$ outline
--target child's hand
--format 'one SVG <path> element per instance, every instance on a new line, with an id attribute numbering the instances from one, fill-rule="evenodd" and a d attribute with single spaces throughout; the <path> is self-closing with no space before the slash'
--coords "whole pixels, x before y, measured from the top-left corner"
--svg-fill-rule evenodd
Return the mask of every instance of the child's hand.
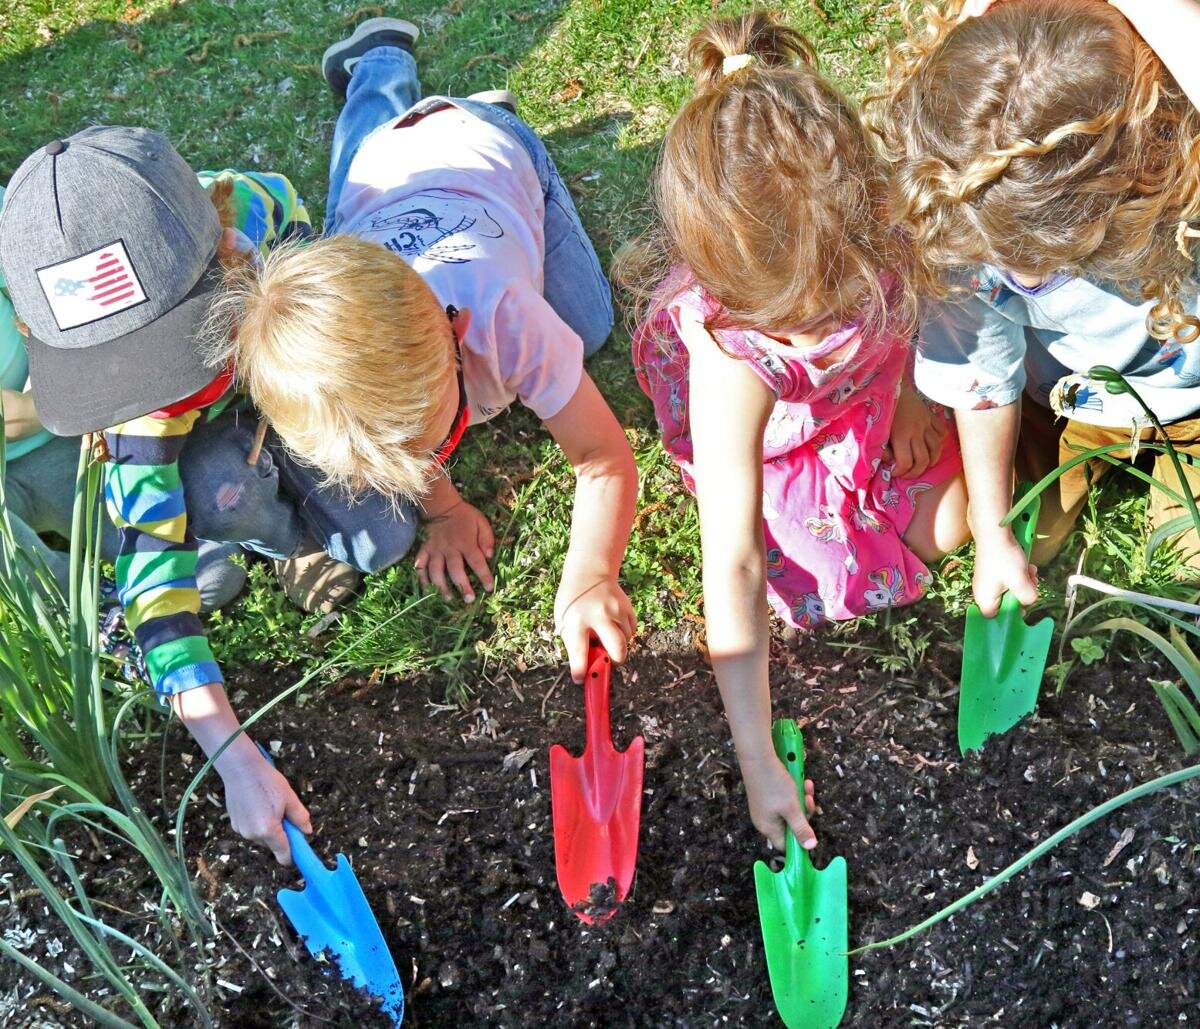
<path id="1" fill-rule="evenodd" d="M 815 811 L 814 788 L 811 780 L 805 779 L 805 805 L 801 806 L 796 785 L 784 763 L 772 752 L 761 762 L 742 762 L 742 770 L 753 824 L 769 841 L 775 849 L 782 852 L 785 848 L 785 831 L 789 827 L 804 850 L 816 848 L 817 839 L 806 818 Z"/>
<path id="2" fill-rule="evenodd" d="M 903 387 L 898 399 L 889 442 L 894 462 L 893 474 L 902 477 L 916 477 L 923 473 L 939 459 L 944 441 L 949 430 L 949 425 L 946 419 L 932 409 L 924 398 L 910 383 Z"/>
<path id="3" fill-rule="evenodd" d="M 430 516 L 427 526 L 426 538 L 414 561 L 421 585 L 434 585 L 448 602 L 454 598 L 450 583 L 456 588 L 466 603 L 472 603 L 476 597 L 467 570 L 472 571 L 484 590 L 491 591 L 495 585 L 489 562 L 494 553 L 494 537 L 490 524 L 483 514 L 460 498 L 448 511 Z"/>
<path id="4" fill-rule="evenodd" d="M 960 23 L 972 17 L 980 16 L 986 12 L 995 0 L 965 0 L 959 18 Z"/>
<path id="5" fill-rule="evenodd" d="M 292 865 L 290 848 L 282 824 L 285 817 L 307 835 L 312 833 L 310 815 L 284 776 L 255 749 L 242 748 L 234 760 L 226 762 L 224 754 L 217 765 L 225 786 L 226 802 L 232 828 L 243 837 L 268 847 L 281 865 Z"/>
<path id="6" fill-rule="evenodd" d="M 636 618 L 630 600 L 612 577 L 581 581 L 570 575 L 564 575 L 555 603 L 556 627 L 566 646 L 573 680 L 577 683 L 582 682 L 586 673 L 590 634 L 595 633 L 614 662 L 622 663 L 627 656 L 628 642 L 636 632 Z"/>
<path id="7" fill-rule="evenodd" d="M 998 612 L 1000 601 L 1004 593 L 1011 591 L 1023 606 L 1033 605 L 1038 599 L 1037 581 L 1037 568 L 1030 563 L 1023 549 L 1009 530 L 1005 529 L 990 538 L 977 540 L 973 586 L 974 598 L 983 615 L 989 619 Z"/>

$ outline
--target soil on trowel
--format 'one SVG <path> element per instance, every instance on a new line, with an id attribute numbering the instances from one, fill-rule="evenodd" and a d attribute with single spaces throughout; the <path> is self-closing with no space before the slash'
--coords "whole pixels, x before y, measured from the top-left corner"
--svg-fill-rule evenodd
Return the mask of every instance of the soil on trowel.
<path id="1" fill-rule="evenodd" d="M 645 645 L 613 679 L 614 728 L 619 748 L 640 732 L 646 739 L 646 764 L 638 874 L 632 893 L 609 921 L 589 927 L 564 906 L 555 881 L 547 750 L 552 742 L 582 751 L 582 694 L 560 667 L 486 678 L 466 707 L 447 706 L 442 682 L 355 678 L 316 690 L 257 731 L 311 809 L 318 854 L 347 854 L 381 923 L 407 991 L 407 1026 L 694 1026 L 775 1024 L 756 913 L 752 866 L 767 850 L 751 823 L 712 673 L 699 656 L 670 656 Z M 966 762 L 956 748 L 957 648 L 938 643 L 907 673 L 886 673 L 860 635 L 852 648 L 822 635 L 774 644 L 772 671 L 776 715 L 798 718 L 804 728 L 808 774 L 817 782 L 818 867 L 840 853 L 849 863 L 851 946 L 887 938 L 974 888 L 1038 842 L 1100 801 L 1186 763 L 1146 680 L 1170 677 L 1165 668 L 1118 660 L 1077 673 L 1058 696 L 1047 685 L 1037 715 Z M 853 957 L 847 1026 L 1162 1026 L 1200 1022 L 1199 789 L 1186 786 L 1134 803 L 1084 831 L 985 899 L 901 946 Z M 216 779 L 206 782 L 187 820 L 185 850 L 219 930 L 208 951 L 215 966 L 203 988 L 221 1026 L 383 1025 L 374 1005 L 322 970 L 286 925 L 273 894 L 298 878 L 229 832 Z M 101 984 L 9 859 L 0 859 L 8 899 L 4 932 L 44 966 L 101 1000 Z M 157 925 L 158 893 L 143 871 L 85 837 L 79 869 L 115 926 L 169 954 Z M 153 740 L 132 756 L 139 794 L 152 809 L 164 794 L 170 810 L 199 761 L 177 726 L 162 751 Z M 6 961 L 0 964 L 0 993 L 10 1025 L 84 1024 Z M 234 680 L 235 703 L 248 710 L 290 680 L 279 673 L 246 672 Z M 162 1024 L 189 1025 L 188 1009 L 173 991 L 156 1001 Z"/>

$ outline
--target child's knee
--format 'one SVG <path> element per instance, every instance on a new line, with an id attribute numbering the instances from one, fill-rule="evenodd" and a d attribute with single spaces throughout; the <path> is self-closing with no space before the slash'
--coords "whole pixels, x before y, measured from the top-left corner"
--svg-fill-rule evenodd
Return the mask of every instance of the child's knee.
<path id="1" fill-rule="evenodd" d="M 334 532 L 327 541 L 326 548 L 330 555 L 366 574 L 377 574 L 396 564 L 406 556 L 415 542 L 419 523 L 416 511 L 406 508 L 393 518 L 351 530 Z"/>
<path id="2" fill-rule="evenodd" d="M 240 542 L 261 538 L 259 522 L 264 508 L 275 502 L 278 496 L 278 474 L 268 451 L 264 449 L 255 465 L 247 464 L 245 454 L 237 447 L 223 447 L 213 452 L 202 455 L 180 474 L 184 474 L 189 520 L 193 533 L 199 538 L 219 541 Z"/>
<path id="3" fill-rule="evenodd" d="M 918 496 L 912 521 L 904 535 L 904 542 L 920 560 L 927 564 L 933 564 L 966 542 L 970 537 L 968 518 L 968 504 L 965 479 L 960 475 Z"/>

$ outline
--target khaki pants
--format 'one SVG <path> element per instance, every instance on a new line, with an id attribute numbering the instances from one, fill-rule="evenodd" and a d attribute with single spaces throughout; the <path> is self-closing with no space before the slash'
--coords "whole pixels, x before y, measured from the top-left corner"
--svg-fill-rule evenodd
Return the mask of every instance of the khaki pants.
<path id="1" fill-rule="evenodd" d="M 1016 458 L 1018 480 L 1035 482 L 1081 452 L 1114 443 L 1129 442 L 1131 430 L 1057 419 L 1052 411 L 1025 397 L 1022 403 L 1022 423 Z M 1085 505 L 1089 481 L 1096 482 L 1115 466 L 1099 456 L 1070 469 L 1042 494 L 1037 539 L 1031 557 L 1033 564 L 1045 564 L 1060 550 Z M 1193 496 L 1200 502 L 1200 417 L 1166 425 L 1167 435 L 1175 445 Z M 1158 489 L 1150 486 L 1148 513 L 1151 526 L 1156 529 L 1188 513 L 1188 509 Z M 1178 493 L 1182 492 L 1178 476 L 1168 454 L 1154 453 L 1152 477 Z M 1193 528 L 1173 538 L 1178 549 L 1189 557 L 1189 565 L 1200 568 L 1200 536 Z M 1159 437 L 1156 429 L 1150 426 L 1142 432 L 1142 442 L 1152 442 Z M 1128 446 L 1109 455 L 1127 461 L 1130 455 Z"/>

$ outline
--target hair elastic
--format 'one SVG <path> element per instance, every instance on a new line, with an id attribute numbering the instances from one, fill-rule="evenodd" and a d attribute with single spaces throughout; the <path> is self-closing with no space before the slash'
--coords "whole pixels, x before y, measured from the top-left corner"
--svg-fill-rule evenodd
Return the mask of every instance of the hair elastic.
<path id="1" fill-rule="evenodd" d="M 723 76 L 727 77 L 756 63 L 757 59 L 754 54 L 744 53 L 739 53 L 726 56 L 723 61 L 722 68 Z"/>

